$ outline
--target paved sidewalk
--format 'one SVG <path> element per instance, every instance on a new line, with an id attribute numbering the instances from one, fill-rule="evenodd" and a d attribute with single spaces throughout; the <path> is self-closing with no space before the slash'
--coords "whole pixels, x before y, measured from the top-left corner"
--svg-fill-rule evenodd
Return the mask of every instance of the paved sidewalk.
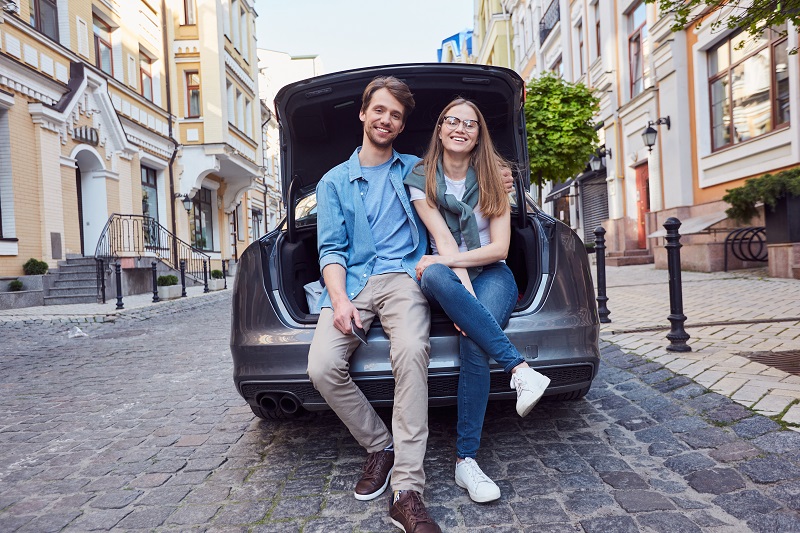
<path id="1" fill-rule="evenodd" d="M 795 430 L 800 430 L 800 360 L 800 280 L 766 277 L 766 269 L 712 273 L 682 272 L 683 311 L 687 318 L 685 326 L 691 353 L 667 352 L 670 308 L 668 271 L 655 269 L 652 265 L 619 267 L 607 267 L 606 272 L 611 323 L 603 325 L 600 337 L 621 347 L 624 351 L 641 355 L 763 414 L 780 420 Z M 775 366 L 794 371 L 794 375 Z"/>
<path id="2" fill-rule="evenodd" d="M 153 303 L 153 293 L 123 296 L 123 309 L 116 309 L 117 302 L 116 297 L 108 298 L 105 304 L 101 303 L 92 303 L 39 306 L 0 310 L 0 324 L 11 323 L 16 323 L 20 325 L 50 321 L 66 323 L 106 322 L 113 321 L 119 318 L 134 318 L 169 312 L 194 306 L 198 304 L 197 298 L 207 298 L 226 291 L 215 291 L 204 293 L 204 285 L 186 287 L 187 297 L 170 300 L 165 300 Z M 228 292 L 233 286 L 234 277 L 227 277 Z"/>

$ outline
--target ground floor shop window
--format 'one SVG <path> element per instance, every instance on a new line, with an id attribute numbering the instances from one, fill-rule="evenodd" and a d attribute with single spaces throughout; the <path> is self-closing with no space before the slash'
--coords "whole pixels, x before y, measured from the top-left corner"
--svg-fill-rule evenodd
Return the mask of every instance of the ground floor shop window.
<path id="1" fill-rule="evenodd" d="M 214 250 L 213 231 L 213 209 L 212 200 L 214 195 L 212 191 L 205 188 L 201 188 L 196 195 L 193 201 L 193 205 L 190 222 L 192 230 L 192 246 L 202 250 Z"/>

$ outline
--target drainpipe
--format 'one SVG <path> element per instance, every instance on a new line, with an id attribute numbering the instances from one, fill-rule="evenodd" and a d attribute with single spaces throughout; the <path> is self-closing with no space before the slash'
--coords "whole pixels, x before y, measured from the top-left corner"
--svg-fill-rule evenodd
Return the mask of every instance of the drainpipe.
<path id="1" fill-rule="evenodd" d="M 171 96 L 171 76 L 169 52 L 169 47 L 166 11 L 166 0 L 161 0 L 161 12 L 163 31 L 163 46 L 166 84 L 166 98 L 168 129 L 168 135 L 169 139 L 173 144 L 173 151 L 169 161 L 168 168 L 170 193 L 169 196 L 172 203 L 171 216 L 171 226 L 173 237 L 173 244 L 172 248 L 173 260 L 173 266 L 177 265 L 178 258 L 177 245 L 177 232 L 175 206 L 175 189 L 173 165 L 177 155 L 179 144 L 173 137 L 173 130 Z"/>
<path id="2" fill-rule="evenodd" d="M 504 5 L 501 0 L 501 7 L 503 14 L 504 18 L 507 22 L 506 30 L 507 52 L 508 68 L 513 70 L 514 66 L 511 60 L 511 44 L 510 40 L 511 22 L 511 17 L 509 13 L 507 13 Z"/>

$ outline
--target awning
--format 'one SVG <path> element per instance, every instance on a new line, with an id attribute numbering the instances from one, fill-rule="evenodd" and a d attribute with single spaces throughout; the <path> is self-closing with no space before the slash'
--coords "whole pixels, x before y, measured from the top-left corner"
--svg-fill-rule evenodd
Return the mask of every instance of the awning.
<path id="1" fill-rule="evenodd" d="M 569 189 L 572 184 L 574 180 L 570 179 L 565 182 L 560 184 L 556 184 L 553 188 L 547 195 L 544 201 L 549 202 L 557 200 L 569 194 Z"/>
<path id="2" fill-rule="evenodd" d="M 681 221 L 681 225 L 678 230 L 681 235 L 696 234 L 706 232 L 711 226 L 728 218 L 727 214 L 723 211 L 700 216 L 688 218 Z M 665 237 L 667 233 L 667 229 L 663 228 L 648 235 L 647 238 Z"/>

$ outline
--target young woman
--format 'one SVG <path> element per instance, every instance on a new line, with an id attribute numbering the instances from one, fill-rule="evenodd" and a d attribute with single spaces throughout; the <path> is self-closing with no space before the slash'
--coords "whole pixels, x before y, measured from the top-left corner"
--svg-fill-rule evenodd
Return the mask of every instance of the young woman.
<path id="1" fill-rule="evenodd" d="M 429 233 L 433 254 L 423 256 L 415 269 L 422 288 L 434 308 L 441 307 L 462 334 L 460 338 L 460 371 L 458 392 L 457 453 L 455 480 L 458 485 L 467 489 L 472 500 L 479 502 L 493 501 L 501 496 L 496 484 L 482 472 L 475 459 L 479 446 L 490 386 L 490 357 L 511 374 L 511 388 L 517 391 L 517 413 L 525 417 L 540 399 L 550 380 L 530 367 L 503 331 L 517 300 L 518 291 L 512 272 L 505 263 L 510 242 L 510 204 L 501 176 L 504 163 L 494 148 L 483 115 L 473 102 L 459 98 L 447 105 L 440 115 L 425 157 L 405 181 L 410 190 L 410 199 Z"/>

